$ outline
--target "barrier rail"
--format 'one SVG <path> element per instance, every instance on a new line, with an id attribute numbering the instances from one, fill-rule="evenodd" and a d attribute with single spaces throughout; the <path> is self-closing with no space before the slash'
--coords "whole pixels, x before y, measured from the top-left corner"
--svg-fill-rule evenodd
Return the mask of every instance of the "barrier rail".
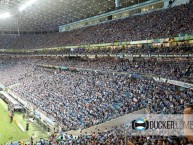
<path id="1" fill-rule="evenodd" d="M 112 54 L 108 53 L 110 54 L 1 54 L 0 56 L 18 57 L 22 58 L 29 57 L 27 58 L 32 57 L 75 57 L 92 58 L 103 58 L 107 57 L 118 58 L 124 59 L 135 58 L 193 58 L 193 54 L 128 54 L 124 53 L 118 54 Z"/>

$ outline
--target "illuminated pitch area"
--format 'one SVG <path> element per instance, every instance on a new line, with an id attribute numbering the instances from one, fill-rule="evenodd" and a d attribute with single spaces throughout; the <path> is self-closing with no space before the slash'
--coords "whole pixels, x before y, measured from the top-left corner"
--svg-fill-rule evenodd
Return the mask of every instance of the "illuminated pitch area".
<path id="1" fill-rule="evenodd" d="M 10 119 L 8 115 L 7 106 L 0 98 L 0 144 L 8 143 L 9 142 L 14 141 L 12 142 L 17 141 L 22 139 L 26 140 L 24 139 L 29 139 L 29 135 L 27 133 L 23 133 L 19 128 L 14 122 L 10 123 Z"/>
<path id="2" fill-rule="evenodd" d="M 25 143 L 29 143 L 30 137 L 32 136 L 35 140 L 35 141 L 42 137 L 42 138 L 46 138 L 49 136 L 36 124 L 30 124 L 28 132 L 22 132 L 19 128 L 14 122 L 10 123 L 10 119 L 8 115 L 9 113 L 7 110 L 7 105 L 4 101 L 0 99 L 0 144 L 8 143 L 21 141 Z M 18 122 L 25 128 L 26 121 L 24 121 L 21 113 L 15 113 L 15 117 Z"/>

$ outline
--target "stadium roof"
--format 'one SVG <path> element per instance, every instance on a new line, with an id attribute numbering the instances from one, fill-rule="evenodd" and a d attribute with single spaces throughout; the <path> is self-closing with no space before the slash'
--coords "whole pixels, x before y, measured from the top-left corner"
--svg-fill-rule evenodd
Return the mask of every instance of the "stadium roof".
<path id="1" fill-rule="evenodd" d="M 58 29 L 58 26 L 69 23 L 73 22 L 90 17 L 114 10 L 115 8 L 115 4 L 114 0 L 0 0 L 0 30 L 7 31 L 18 31 L 18 27 L 20 31 L 50 31 Z M 121 0 L 121 6 L 124 7 L 135 4 L 142 1 L 148 1 L 146 0 Z"/>

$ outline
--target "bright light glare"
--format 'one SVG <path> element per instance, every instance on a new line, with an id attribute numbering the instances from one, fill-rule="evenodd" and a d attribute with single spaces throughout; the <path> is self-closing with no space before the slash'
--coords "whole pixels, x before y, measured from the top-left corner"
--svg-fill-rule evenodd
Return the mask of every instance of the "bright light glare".
<path id="1" fill-rule="evenodd" d="M 5 12 L 7 13 L 0 14 L 0 19 L 3 19 L 11 17 L 10 13 L 9 12 Z"/>
<path id="2" fill-rule="evenodd" d="M 32 5 L 35 1 L 38 1 L 36 0 L 29 0 L 29 1 L 22 5 L 21 6 L 20 8 L 19 6 L 19 11 L 23 11 L 24 10 L 28 7 Z"/>

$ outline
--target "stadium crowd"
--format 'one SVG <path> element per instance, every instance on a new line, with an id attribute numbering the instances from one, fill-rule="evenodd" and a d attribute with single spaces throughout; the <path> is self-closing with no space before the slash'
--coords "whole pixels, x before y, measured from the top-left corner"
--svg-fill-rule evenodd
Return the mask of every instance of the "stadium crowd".
<path id="1" fill-rule="evenodd" d="M 132 112 L 146 106 L 149 113 L 181 113 L 187 103 L 192 102 L 193 96 L 192 90 L 176 91 L 175 86 L 156 82 L 154 80 L 132 79 L 129 76 L 125 75 L 112 74 L 111 71 L 116 71 L 120 72 L 125 71 L 131 62 L 124 60 L 99 59 L 91 61 L 76 59 L 36 59 L 30 58 L 26 59 L 20 58 L 1 58 L 0 65 L 0 81 L 7 86 L 19 83 L 19 85 L 14 87 L 12 91 L 16 92 L 26 100 L 32 103 L 34 107 L 44 111 L 49 116 L 57 122 L 58 126 L 66 126 L 65 130 L 78 129 L 83 129 Z M 118 127 L 111 130 L 94 135 L 81 136 L 77 138 L 72 137 L 62 144 L 74 144 L 74 142 L 81 144 L 87 143 L 88 144 L 96 143 L 105 144 L 124 144 L 125 140 L 123 135 L 125 127 Z M 37 64 L 45 64 L 60 65 L 94 69 L 101 70 L 101 73 L 86 71 L 74 72 L 55 70 L 51 70 L 43 68 L 37 67 Z M 149 60 L 143 64 L 155 63 L 157 66 L 160 62 L 162 70 L 167 67 L 163 66 L 170 63 L 170 67 L 179 66 L 184 69 L 191 64 L 186 63 L 190 60 L 181 60 L 178 62 L 170 60 L 162 61 L 158 62 L 154 60 Z M 153 142 L 157 143 L 159 140 L 167 142 L 172 140 L 162 136 L 136 137 L 132 137 L 128 134 L 129 139 L 133 142 Z M 134 65 L 142 69 L 142 70 L 146 69 L 148 65 L 141 66 L 142 62 L 133 61 Z M 168 75 L 170 71 L 165 71 L 165 75 Z M 179 141 L 188 141 L 183 138 Z M 180 78 L 186 77 L 185 75 L 181 75 Z M 169 75 L 174 76 L 174 72 Z"/>
<path id="2" fill-rule="evenodd" d="M 109 66 L 102 66 L 107 70 L 100 73 L 83 71 L 79 72 L 62 71 L 45 69 L 37 67 L 37 63 L 46 63 L 48 60 L 22 60 L 20 59 L 15 61 L 11 60 L 7 60 L 8 62 L 2 65 L 0 78 L 2 83 L 8 85 L 19 83 L 20 85 L 13 89 L 28 101 L 33 103 L 38 108 L 48 113 L 48 115 L 52 116 L 56 119 L 58 123 L 69 127 L 67 129 L 72 129 L 85 128 L 128 113 L 150 104 L 149 109 L 150 112 L 157 112 L 161 111 L 166 112 L 169 110 L 171 112 L 176 113 L 184 107 L 183 104 L 191 101 L 191 91 L 187 93 L 187 91 L 178 93 L 174 91 L 174 86 L 170 86 L 150 80 L 137 79 L 133 81 L 126 75 L 111 74 L 109 70 Z M 69 61 L 68 64 L 71 62 L 80 66 L 87 65 L 83 63 L 79 65 L 79 61 Z M 96 61 L 90 64 L 91 65 L 96 67 L 95 62 L 100 63 Z M 9 67 L 12 63 L 13 67 Z M 49 60 L 51 64 L 52 60 Z"/>
<path id="3" fill-rule="evenodd" d="M 131 62 L 127 60 L 115 59 L 108 58 L 104 59 L 85 60 L 79 59 L 44 59 L 0 58 L 0 81 L 7 86 L 18 84 L 11 89 L 25 100 L 31 103 L 34 108 L 44 111 L 50 117 L 55 120 L 58 126 L 65 127 L 65 131 L 70 130 L 82 129 L 90 127 L 129 113 L 142 108 L 147 108 L 148 113 L 175 114 L 181 114 L 185 107 L 193 101 L 193 90 L 187 89 L 180 91 L 173 85 L 157 82 L 151 79 L 135 78 L 125 74 L 112 73 L 112 71 L 133 73 L 141 75 L 152 75 L 193 83 L 193 64 L 192 59 L 177 59 L 173 60 L 169 59 L 158 60 L 154 59 L 148 60 L 134 60 Z M 124 19 L 105 23 L 97 25 L 61 33 L 41 34 L 30 34 L 17 36 L 0 35 L 0 48 L 19 48 L 21 49 L 58 47 L 68 45 L 90 44 L 107 42 L 112 43 L 116 42 L 153 39 L 176 36 L 180 34 L 192 34 L 193 10 L 193 4 L 187 4 L 168 9 L 152 12 L 148 14 L 134 16 Z M 64 145 L 121 145 L 125 144 L 125 131 L 126 125 L 114 127 L 110 130 L 90 134 L 82 135 L 76 138 L 70 135 L 66 135 L 64 141 L 59 144 Z M 156 49 L 144 46 L 138 48 L 114 49 L 92 50 L 88 51 L 84 49 L 74 50 L 68 50 L 64 53 L 83 53 L 94 54 L 98 53 L 107 54 L 113 54 L 124 53 L 128 54 L 141 53 L 180 53 L 193 52 L 192 45 L 183 44 L 172 47 L 165 47 L 161 49 Z M 150 136 L 131 136 L 130 131 L 126 136 L 131 143 L 138 145 L 150 145 L 148 144 L 169 145 L 192 144 L 192 142 L 186 138 L 182 137 Z M 53 70 L 37 67 L 37 64 L 45 64 L 92 69 L 101 70 L 101 72 L 91 71 L 69 71 Z M 44 143 L 40 142 L 39 144 L 51 144 L 50 142 Z"/>
<path id="4" fill-rule="evenodd" d="M 178 6 L 168 9 L 163 9 L 158 11 L 154 11 L 147 14 L 139 15 L 134 15 L 134 16 L 119 20 L 116 20 L 109 22 L 87 27 L 61 33 L 39 34 L 30 34 L 12 35 L 14 36 L 4 34 L 0 36 L 1 43 L 0 44 L 0 48 L 5 49 L 9 48 L 16 49 L 14 48 L 23 49 L 46 48 L 76 45 L 87 44 L 95 44 L 108 42 L 110 43 L 128 41 L 141 40 L 154 39 L 165 38 L 169 38 L 174 37 L 179 35 L 192 34 L 193 27 L 192 24 L 193 18 L 193 14 L 192 10 L 193 8 L 193 4 L 192 3 Z"/>
<path id="5" fill-rule="evenodd" d="M 111 71 L 120 72 L 124 72 L 133 73 L 141 75 L 150 75 L 160 77 L 177 80 L 181 80 L 180 81 L 192 83 L 193 73 L 193 66 L 192 59 L 190 58 L 186 58 L 172 59 L 168 58 L 159 60 L 155 59 L 146 59 L 135 60 L 135 59 L 132 61 L 120 59 L 105 58 L 89 59 L 78 59 L 57 58 L 59 59 L 54 59 L 49 61 L 49 59 L 41 60 L 35 59 L 37 60 L 30 60 L 35 64 L 45 64 L 57 66 L 63 66 L 68 67 L 81 68 L 99 70 L 111 72 Z M 6 68 L 14 68 L 14 70 L 12 70 L 18 72 L 14 74 L 10 74 L 11 78 L 10 79 L 12 80 L 18 78 L 17 75 L 21 75 L 26 73 L 26 72 L 30 72 L 35 68 L 31 67 L 26 67 L 25 71 L 19 71 L 23 68 L 22 64 L 18 63 L 18 67 L 14 66 L 13 62 L 11 61 L 5 66 L 10 66 Z M 7 79 L 6 78 L 2 78 L 2 79 L 6 85 L 11 85 L 8 83 L 15 82 L 16 82 L 16 80 L 7 82 L 6 83 Z M 2 69 L 2 72 L 5 76 L 8 71 L 6 69 Z M 2 66 L 4 65 L 0 66 L 0 67 L 4 67 Z M 19 80 L 18 79 L 17 82 L 19 82 Z M 5 63 L 7 62 L 2 62 Z"/>
<path id="6" fill-rule="evenodd" d="M 126 76 L 113 76 L 108 74 L 102 75 L 93 73 L 85 72 L 76 73 L 68 72 L 55 73 L 53 72 L 47 72 L 44 70 L 38 70 L 33 72 L 32 76 L 25 79 L 22 85 L 14 89 L 15 92 L 17 92 L 26 98 L 29 102 L 31 102 L 37 107 L 46 112 L 51 116 L 55 117 L 58 123 L 59 121 L 70 129 L 86 128 L 103 122 L 137 109 L 143 107 L 145 104 L 145 99 L 138 97 L 140 96 L 131 95 L 129 98 L 127 87 L 129 83 Z M 134 83 L 131 88 L 138 86 L 138 84 Z M 130 102 L 130 105 L 127 103 Z"/>
<path id="7" fill-rule="evenodd" d="M 70 72 L 60 72 L 62 73 L 47 72 L 44 70 L 38 70 L 33 72 L 30 77 L 24 79 L 24 80 L 20 86 L 14 89 L 14 91 L 25 97 L 28 101 L 33 103 L 37 108 L 39 108 L 55 118 L 56 118 L 57 122 L 60 122 L 66 126 L 70 129 L 86 128 L 103 122 L 129 113 L 140 108 L 145 107 L 147 103 L 151 104 L 150 111 L 152 112 L 156 112 L 160 111 L 167 112 L 167 111 L 175 113 L 183 109 L 183 105 L 189 102 L 191 102 L 192 96 L 183 92 L 179 94 L 175 92 L 173 88 L 168 86 L 151 81 L 144 81 L 142 80 L 132 81 L 126 76 L 112 75 L 108 74 L 102 75 L 93 73 L 85 72 L 79 72 L 74 73 Z"/>
<path id="8" fill-rule="evenodd" d="M 51 61 L 50 62 L 46 64 L 61 66 L 83 68 L 88 69 L 101 70 L 110 72 L 111 71 L 120 72 L 124 72 L 133 73 L 141 75 L 149 75 L 166 78 L 192 83 L 193 73 L 193 63 L 191 58 L 177 59 L 170 59 L 172 58 L 158 60 L 156 59 L 149 59 L 143 60 L 145 59 L 139 60 L 135 60 L 131 61 L 122 59 L 102 58 L 97 58 L 92 60 L 88 59 L 79 59 L 78 63 L 77 64 L 77 60 L 67 59 L 61 59 L 63 58 Z M 41 64 L 45 64 L 45 61 L 44 63 Z"/>

